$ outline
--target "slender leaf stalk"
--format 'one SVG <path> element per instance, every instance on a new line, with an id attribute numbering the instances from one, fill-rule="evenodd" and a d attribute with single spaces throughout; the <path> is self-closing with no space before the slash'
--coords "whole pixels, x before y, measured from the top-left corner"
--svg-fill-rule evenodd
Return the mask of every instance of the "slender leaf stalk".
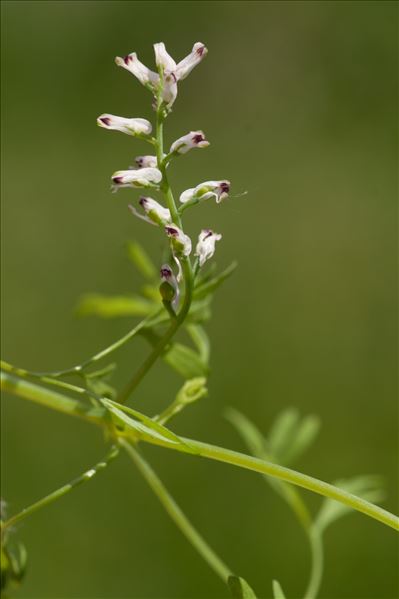
<path id="1" fill-rule="evenodd" d="M 113 445 L 103 460 L 99 462 L 91 468 L 70 482 L 36 502 L 10 518 L 1 525 L 2 532 L 17 524 L 38 510 L 50 504 L 59 499 L 80 485 L 90 480 L 101 470 L 107 467 L 107 465 L 119 454 L 119 449 L 117 445 Z"/>
<path id="2" fill-rule="evenodd" d="M 120 445 L 122 445 L 148 483 L 151 488 L 157 496 L 165 509 L 182 533 L 219 577 L 225 582 L 232 573 L 231 571 L 208 544 L 191 523 L 181 509 L 152 468 L 139 452 L 131 444 L 124 440 L 120 440 Z"/>

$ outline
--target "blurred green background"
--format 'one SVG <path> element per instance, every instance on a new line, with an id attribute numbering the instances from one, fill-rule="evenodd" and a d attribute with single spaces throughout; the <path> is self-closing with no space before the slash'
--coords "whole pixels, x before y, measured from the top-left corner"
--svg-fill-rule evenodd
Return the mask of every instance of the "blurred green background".
<path id="1" fill-rule="evenodd" d="M 210 397 L 183 413 L 172 426 L 176 432 L 236 449 L 245 448 L 222 414 L 227 404 L 242 410 L 266 432 L 278 411 L 290 406 L 321 415 L 323 426 L 319 439 L 297 468 L 326 480 L 366 473 L 382 473 L 387 488 L 385 508 L 396 511 L 395 478 L 397 469 L 396 238 L 397 3 L 393 2 L 218 2 L 3 1 L 3 303 L 3 357 L 14 364 L 36 370 L 65 368 L 85 358 L 130 329 L 132 318 L 105 321 L 77 318 L 73 310 L 82 292 L 126 293 L 135 291 L 142 282 L 125 256 L 125 240 L 138 239 L 158 262 L 162 245 L 157 231 L 132 218 L 125 207 L 137 192 L 109 193 L 110 175 L 148 150 L 143 142 L 96 128 L 95 117 L 104 112 L 152 119 L 150 94 L 129 74 L 113 65 L 113 57 L 136 50 L 144 63 L 153 64 L 152 43 L 163 40 L 174 57 L 183 58 L 198 39 L 209 47 L 209 57 L 180 85 L 179 95 L 165 129 L 168 143 L 191 129 L 203 129 L 212 144 L 208 150 L 190 154 L 176 162 L 172 178 L 177 193 L 206 179 L 231 179 L 233 194 L 249 193 L 217 206 L 211 201 L 185 218 L 190 235 L 207 225 L 224 234 L 215 254 L 220 269 L 237 257 L 240 268 L 217 294 L 208 330 L 213 341 Z M 124 456 L 92 482 L 26 521 L 17 533 L 29 551 L 29 569 L 25 584 L 14 596 L 26 599 L 227 598 L 228 591 L 195 553 L 168 518 L 132 464 Z M 261 597 L 271 597 L 271 579 L 278 578 L 289 597 L 300 597 L 308 577 L 309 558 L 306 540 L 290 512 L 259 476 L 219 464 L 146 446 L 145 453 L 196 526 L 235 571 L 248 579 Z M 8 396 L 3 399 L 3 493 L 12 514 L 81 472 L 102 456 L 105 442 L 96 428 Z M 396 560 L 397 546 L 394 532 L 356 513 L 342 520 L 326 534 L 326 566 L 321 598 L 397 598 Z M 166 405 L 181 381 L 161 363 L 141 386 L 134 405 L 152 415 Z M 120 367 L 114 382 L 121 386 L 149 349 L 140 339 L 120 353 Z M 316 509 L 320 499 L 305 492 L 309 504 Z"/>

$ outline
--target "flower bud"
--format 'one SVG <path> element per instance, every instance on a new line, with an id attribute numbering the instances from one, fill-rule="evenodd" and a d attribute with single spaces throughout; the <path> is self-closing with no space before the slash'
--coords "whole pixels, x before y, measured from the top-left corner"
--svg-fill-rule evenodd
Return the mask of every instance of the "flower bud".
<path id="1" fill-rule="evenodd" d="M 129 118 L 121 117 L 109 114 L 103 114 L 97 118 L 97 124 L 101 127 L 112 130 L 116 130 L 131 135 L 150 135 L 152 131 L 152 125 L 148 120 L 140 118 Z"/>
<path id="2" fill-rule="evenodd" d="M 192 246 L 191 239 L 180 229 L 176 225 L 172 224 L 165 227 L 165 231 L 167 235 L 171 240 L 173 249 L 177 256 L 181 255 L 185 256 L 189 256 L 191 252 Z"/>
<path id="3" fill-rule="evenodd" d="M 188 189 L 181 194 L 179 199 L 181 203 L 186 203 L 190 201 L 201 201 L 212 198 L 215 198 L 216 202 L 219 203 L 224 199 L 228 197 L 228 193 L 230 189 L 230 182 L 226 180 L 220 181 L 207 181 L 200 184 L 193 188 Z"/>
<path id="4" fill-rule="evenodd" d="M 181 61 L 177 65 L 175 73 L 178 80 L 182 80 L 186 78 L 196 65 L 199 64 L 206 55 L 208 51 L 204 44 L 198 42 L 193 45 L 192 52 Z"/>
<path id="5" fill-rule="evenodd" d="M 212 257 L 215 251 L 215 243 L 222 238 L 221 234 L 214 233 L 211 229 L 205 229 L 201 231 L 199 236 L 198 241 L 196 248 L 195 255 L 199 257 L 199 264 L 201 268 L 205 262 Z"/>
<path id="6" fill-rule="evenodd" d="M 144 86 L 149 87 L 152 91 L 159 83 L 160 79 L 158 74 L 154 72 L 149 69 L 142 63 L 138 59 L 136 53 L 131 53 L 124 57 L 115 57 L 115 63 L 119 66 L 123 67 L 134 75 Z"/>
<path id="7" fill-rule="evenodd" d="M 178 139 L 172 144 L 170 149 L 170 153 L 175 152 L 181 154 L 185 154 L 191 149 L 197 147 L 201 148 L 209 146 L 209 142 L 205 138 L 205 134 L 201 131 L 192 131 L 187 134 L 183 136 Z"/>
<path id="8" fill-rule="evenodd" d="M 115 191 L 123 187 L 131 187 L 135 188 L 140 187 L 157 187 L 157 184 L 162 180 L 162 174 L 157 168 L 142 168 L 144 169 L 132 170 L 124 170 L 115 172 L 112 176 L 113 190 Z"/>
<path id="9" fill-rule="evenodd" d="M 159 288 L 161 296 L 164 302 L 170 302 L 168 303 L 176 302 L 177 298 L 178 298 L 179 290 L 176 278 L 171 268 L 168 264 L 164 264 L 160 270 L 161 280 L 161 284 Z"/>
<path id="10" fill-rule="evenodd" d="M 137 156 L 135 159 L 136 166 L 140 169 L 149 167 L 152 168 L 157 168 L 157 158 L 158 157 L 149 155 L 147 156 Z"/>

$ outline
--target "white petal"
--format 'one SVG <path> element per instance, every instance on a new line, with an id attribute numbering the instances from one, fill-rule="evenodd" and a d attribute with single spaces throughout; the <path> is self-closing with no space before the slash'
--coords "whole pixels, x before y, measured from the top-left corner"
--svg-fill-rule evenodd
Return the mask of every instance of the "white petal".
<path id="1" fill-rule="evenodd" d="M 130 72 L 144 85 L 149 85 L 153 87 L 159 84 L 159 75 L 149 69 L 142 63 L 139 60 L 136 53 L 131 53 L 124 57 L 116 57 L 115 60 L 116 64 L 124 68 Z"/>
<path id="2" fill-rule="evenodd" d="M 173 72 L 172 72 L 165 75 L 164 80 L 164 84 L 162 96 L 163 101 L 170 107 L 172 106 L 177 96 L 178 89 L 177 86 L 177 81 L 176 77 Z"/>
<path id="3" fill-rule="evenodd" d="M 205 138 L 205 134 L 201 131 L 190 131 L 189 133 L 183 136 L 178 139 L 171 145 L 170 152 L 176 152 L 180 154 L 187 153 L 191 149 L 196 147 L 200 148 L 210 146 L 209 142 Z"/>
<path id="4" fill-rule="evenodd" d="M 159 43 L 155 43 L 154 46 L 155 58 L 157 66 L 160 67 L 165 71 L 174 71 L 176 68 L 176 64 L 173 58 L 169 54 L 166 50 L 164 42 Z"/>
<path id="5" fill-rule="evenodd" d="M 208 51 L 204 44 L 197 42 L 193 47 L 192 52 L 181 61 L 177 65 L 175 73 L 178 80 L 182 80 L 188 76 L 188 75 L 193 69 L 206 55 Z"/>
<path id="6" fill-rule="evenodd" d="M 191 188 L 186 190 L 181 194 L 179 199 L 181 203 L 185 203 L 191 200 L 194 196 L 195 188 Z"/>
<path id="7" fill-rule="evenodd" d="M 112 130 L 116 130 L 131 135 L 136 135 L 140 134 L 149 135 L 152 131 L 152 125 L 148 120 L 140 118 L 127 118 L 109 114 L 102 114 L 97 119 L 97 124 L 101 127 Z"/>
<path id="8" fill-rule="evenodd" d="M 155 168 L 157 167 L 157 157 L 155 156 L 148 155 L 146 156 L 136 156 L 135 161 L 136 165 L 139 169 L 148 167 Z"/>

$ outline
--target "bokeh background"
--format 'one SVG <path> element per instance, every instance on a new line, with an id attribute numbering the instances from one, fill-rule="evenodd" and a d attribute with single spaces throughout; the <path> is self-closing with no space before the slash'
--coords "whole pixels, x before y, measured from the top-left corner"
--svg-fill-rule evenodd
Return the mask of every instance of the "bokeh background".
<path id="1" fill-rule="evenodd" d="M 199 39 L 209 47 L 208 58 L 183 82 L 165 133 L 169 143 L 191 129 L 203 128 L 212 144 L 208 150 L 190 154 L 175 164 L 172 179 L 178 193 L 205 179 L 230 178 L 233 194 L 249 193 L 218 206 L 210 202 L 188 215 L 187 226 L 192 236 L 204 225 L 224 233 L 215 257 L 221 269 L 237 258 L 240 268 L 218 293 L 208 328 L 213 343 L 209 398 L 183 413 L 173 425 L 178 433 L 238 449 L 245 447 L 222 414 L 228 404 L 242 410 L 266 432 L 279 410 L 291 406 L 320 416 L 324 425 L 316 444 L 297 467 L 327 481 L 356 474 L 379 473 L 385 478 L 387 509 L 396 511 L 395 478 L 397 467 L 396 236 L 397 4 L 393 2 L 248 2 L 3 1 L 3 268 L 3 356 L 14 364 L 35 370 L 63 369 L 85 358 L 132 327 L 132 318 L 105 321 L 77 318 L 73 311 L 82 292 L 130 293 L 142 283 L 125 256 L 125 240 L 138 239 L 157 262 L 162 248 L 156 231 L 130 217 L 125 205 L 137 192 L 109 193 L 109 176 L 147 150 L 143 142 L 97 128 L 94 121 L 101 112 L 152 118 L 149 93 L 128 73 L 114 66 L 113 57 L 136 50 L 144 63 L 152 64 L 152 42 L 164 40 L 170 52 L 180 60 Z M 29 551 L 29 568 L 25 584 L 14 596 L 22 599 L 223 598 L 229 593 L 181 536 L 129 460 L 123 457 L 91 483 L 32 517 L 17 532 Z M 261 597 L 271 597 L 271 579 L 279 579 L 289 598 L 302 595 L 310 566 L 306 540 L 292 515 L 258 475 L 157 448 L 145 448 L 147 456 L 194 523 L 236 572 L 247 578 Z M 99 430 L 10 396 L 3 397 L 3 493 L 12 514 L 81 472 L 101 457 L 105 446 Z M 320 597 L 326 599 L 397 598 L 395 533 L 357 513 L 342 520 L 326 534 L 326 568 Z M 141 386 L 134 405 L 150 414 L 158 411 L 173 396 L 181 381 L 161 363 Z M 113 382 L 121 386 L 149 349 L 140 339 L 120 353 L 120 367 Z M 309 505 L 315 509 L 321 500 L 305 492 Z"/>

